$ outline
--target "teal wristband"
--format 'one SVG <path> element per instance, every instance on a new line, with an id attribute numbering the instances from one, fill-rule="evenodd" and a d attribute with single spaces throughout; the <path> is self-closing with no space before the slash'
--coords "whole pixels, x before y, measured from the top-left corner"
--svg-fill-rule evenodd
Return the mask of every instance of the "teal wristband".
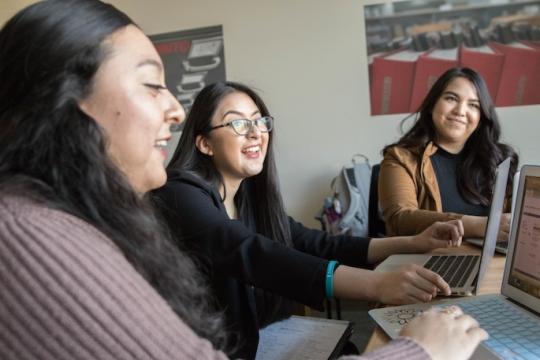
<path id="1" fill-rule="evenodd" d="M 329 262 L 327 267 L 326 278 L 326 296 L 329 300 L 333 298 L 333 282 L 334 272 L 337 265 L 339 265 L 338 261 L 333 260 Z"/>

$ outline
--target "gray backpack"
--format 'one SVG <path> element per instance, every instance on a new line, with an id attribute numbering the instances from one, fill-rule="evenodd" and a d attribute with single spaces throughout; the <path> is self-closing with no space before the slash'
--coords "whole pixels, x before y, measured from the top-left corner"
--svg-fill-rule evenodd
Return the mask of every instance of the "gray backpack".
<path id="1" fill-rule="evenodd" d="M 344 166 L 337 177 L 332 180 L 331 187 L 333 191 L 333 195 L 325 199 L 323 207 L 316 218 L 321 221 L 323 229 L 333 235 L 344 234 L 364 237 L 368 237 L 369 229 L 369 204 L 371 173 L 372 169 L 370 164 L 368 158 L 361 154 L 357 154 L 352 157 L 351 164 Z"/>

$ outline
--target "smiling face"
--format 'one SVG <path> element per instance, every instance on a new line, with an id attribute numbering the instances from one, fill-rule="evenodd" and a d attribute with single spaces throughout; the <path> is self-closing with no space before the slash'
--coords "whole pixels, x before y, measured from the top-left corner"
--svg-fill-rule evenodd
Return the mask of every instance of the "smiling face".
<path id="1" fill-rule="evenodd" d="M 262 171 L 269 141 L 269 133 L 263 133 L 254 125 L 246 135 L 239 135 L 229 126 L 212 130 L 206 136 L 198 135 L 196 142 L 197 148 L 203 153 L 212 157 L 214 164 L 223 177 L 226 184 L 238 184 L 244 179 L 258 174 Z M 224 124 L 237 119 L 244 119 L 255 120 L 262 116 L 260 111 L 252 99 L 245 93 L 236 91 L 225 96 L 221 101 L 215 111 L 211 123 L 212 127 Z"/>
<path id="2" fill-rule="evenodd" d="M 472 133 L 474 132 L 478 125 L 480 120 L 481 114 L 480 104 L 475 86 L 467 79 L 463 77 L 456 77 L 450 82 L 437 101 L 433 109 L 432 116 L 437 135 L 437 143 L 446 150 L 452 153 L 459 153 Z"/>
<path id="3" fill-rule="evenodd" d="M 93 80 L 91 93 L 79 103 L 81 109 L 101 126 L 108 141 L 108 152 L 122 172 L 126 175 L 130 183 L 137 192 L 143 193 L 163 185 L 166 180 L 164 161 L 166 157 L 165 147 L 171 136 L 169 125 L 183 121 L 185 114 L 183 108 L 165 87 L 163 66 L 160 58 L 151 42 L 137 27 L 130 25 L 115 32 L 104 42 L 108 52 L 105 59 L 99 68 Z"/>

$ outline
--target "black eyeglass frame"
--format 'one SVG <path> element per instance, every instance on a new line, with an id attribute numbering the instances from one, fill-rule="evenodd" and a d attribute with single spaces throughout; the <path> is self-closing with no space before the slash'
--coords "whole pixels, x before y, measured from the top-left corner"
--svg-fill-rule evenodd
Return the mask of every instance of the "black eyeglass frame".
<path id="1" fill-rule="evenodd" d="M 273 127 L 274 117 L 269 115 L 265 116 L 253 120 L 245 119 L 236 119 L 228 122 L 224 124 L 219 125 L 209 128 L 208 131 L 209 132 L 213 130 L 225 127 L 231 127 L 236 134 L 243 136 L 248 134 L 252 129 L 254 125 L 263 133 L 268 133 L 272 131 Z M 244 135 L 238 132 L 232 124 L 239 121 L 247 121 L 250 125 L 247 132 Z M 257 125 L 262 119 L 266 119 L 270 120 L 266 123 L 269 125 L 267 130 L 263 130 Z"/>

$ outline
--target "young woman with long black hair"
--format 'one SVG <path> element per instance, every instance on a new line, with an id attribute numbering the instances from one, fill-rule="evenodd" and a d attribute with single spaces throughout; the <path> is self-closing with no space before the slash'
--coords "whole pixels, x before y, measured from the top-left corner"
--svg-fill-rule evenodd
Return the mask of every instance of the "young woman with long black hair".
<path id="1" fill-rule="evenodd" d="M 405 252 L 424 252 L 440 247 L 460 245 L 462 229 L 460 221 L 436 224 L 417 236 L 396 238 L 372 239 L 344 236 L 331 237 L 325 232 L 306 228 L 286 215 L 279 189 L 273 153 L 274 120 L 260 97 L 248 87 L 234 82 L 220 82 L 208 86 L 199 93 L 187 118 L 178 147 L 168 167 L 168 183 L 157 191 L 158 201 L 180 247 L 188 249 L 196 256 L 201 267 L 209 277 L 220 307 L 225 311 L 227 325 L 231 338 L 236 335 L 241 346 L 235 355 L 253 359 L 257 348 L 259 328 L 291 314 L 291 299 L 321 310 L 325 297 L 333 297 L 370 300 L 396 304 L 430 301 L 439 292 L 449 293 L 448 285 L 436 274 L 421 267 L 411 266 L 392 273 L 379 273 L 358 268 L 369 266 L 394 253 Z"/>
<path id="2" fill-rule="evenodd" d="M 222 349 L 225 337 L 220 315 L 212 312 L 206 287 L 190 259 L 173 246 L 157 220 L 144 194 L 166 182 L 164 147 L 171 135 L 169 127 L 183 120 L 185 115 L 181 106 L 164 86 L 163 64 L 153 45 L 129 17 L 112 6 L 95 0 L 45 0 L 25 8 L 6 23 L 0 33 L 0 227 L 0 358 L 79 359 L 187 358 L 219 356 L 210 344 Z"/>

